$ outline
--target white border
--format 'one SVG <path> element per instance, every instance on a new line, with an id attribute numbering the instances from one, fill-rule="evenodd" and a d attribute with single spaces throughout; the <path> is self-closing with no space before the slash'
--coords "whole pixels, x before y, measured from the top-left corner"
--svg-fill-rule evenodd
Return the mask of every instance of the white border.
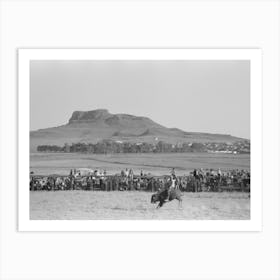
<path id="1" fill-rule="evenodd" d="M 21 231 L 172 231 L 261 231 L 262 227 L 262 94 L 261 49 L 18 49 L 18 92 L 19 102 L 18 127 L 19 135 L 18 144 L 19 158 L 18 165 L 19 175 L 18 198 L 19 202 L 18 209 L 18 230 Z M 120 220 L 109 221 L 101 220 L 55 220 L 41 221 L 29 219 L 29 188 L 25 187 L 29 185 L 29 71 L 30 60 L 250 60 L 251 66 L 251 187 L 251 220 L 228 220 L 224 221 L 218 220 L 145 220 L 138 221 Z"/>

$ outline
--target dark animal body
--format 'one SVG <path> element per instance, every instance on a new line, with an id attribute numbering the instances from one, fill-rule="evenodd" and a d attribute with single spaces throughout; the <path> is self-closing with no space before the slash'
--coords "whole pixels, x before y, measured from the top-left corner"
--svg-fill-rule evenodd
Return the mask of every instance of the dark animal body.
<path id="1" fill-rule="evenodd" d="M 157 208 L 159 208 L 163 206 L 167 201 L 166 200 L 168 196 L 168 189 L 163 189 L 152 195 L 151 199 L 151 203 L 154 203 L 152 204 L 159 202 L 159 203 L 157 206 Z M 178 200 L 179 204 L 179 208 L 182 208 L 182 196 L 183 196 L 180 190 L 178 189 L 172 189 L 170 192 L 169 196 L 168 201 L 171 201 L 175 199 Z"/>

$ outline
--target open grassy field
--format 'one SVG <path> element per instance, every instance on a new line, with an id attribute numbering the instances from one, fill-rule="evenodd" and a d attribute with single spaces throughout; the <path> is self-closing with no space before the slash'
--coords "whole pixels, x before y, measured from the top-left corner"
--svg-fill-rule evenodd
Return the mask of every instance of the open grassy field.
<path id="1" fill-rule="evenodd" d="M 160 209 L 156 209 L 156 205 L 150 203 L 151 193 L 134 191 L 128 192 L 74 191 L 59 191 L 57 192 L 30 192 L 30 219 L 41 220 L 104 220 L 115 219 L 113 220 L 127 219 L 131 220 L 138 219 L 144 220 L 145 219 L 166 219 L 179 220 L 183 219 L 190 220 L 241 220 L 250 219 L 250 199 L 247 193 L 184 193 L 183 200 L 183 209 L 178 209 L 178 202 L 174 201 L 167 203 Z"/>
<path id="2" fill-rule="evenodd" d="M 177 175 L 182 175 L 187 173 L 195 168 L 207 168 L 227 170 L 234 169 L 250 169 L 250 155 L 244 154 L 239 154 L 235 155 L 231 154 L 192 153 L 149 154 L 118 154 L 104 155 L 69 153 L 32 153 L 30 156 L 30 170 L 38 174 L 46 175 L 55 174 L 68 175 L 70 170 L 71 169 L 84 167 L 88 168 L 106 170 L 108 174 L 120 173 L 121 170 L 127 168 L 132 168 L 135 174 L 139 174 L 141 169 L 146 173 L 150 173 L 154 175 L 165 175 L 170 173 L 171 168 L 175 168 Z"/>
<path id="3" fill-rule="evenodd" d="M 109 192 L 93 191 L 60 191 L 52 192 L 39 191 L 30 193 L 30 219 L 49 219 L 53 220 L 70 219 L 159 219 L 208 219 L 212 220 L 223 219 L 250 219 L 250 199 L 247 193 L 184 193 L 183 202 L 183 210 L 178 210 L 178 201 L 173 201 L 165 205 L 160 209 L 156 209 L 156 205 L 150 204 L 151 193 L 145 192 L 125 192 L 115 191 Z M 122 154 L 104 155 L 57 153 L 35 153 L 30 155 L 30 170 L 38 174 L 45 175 L 56 174 L 67 175 L 71 169 L 83 167 L 106 170 L 108 174 L 115 174 L 126 168 L 133 168 L 135 174 L 139 174 L 141 169 L 146 173 L 150 173 L 154 175 L 163 175 L 170 174 L 170 170 L 174 167 L 178 175 L 186 174 L 195 168 L 209 168 L 226 170 L 235 169 L 250 169 L 250 155 L 244 155 L 198 153 L 146 154 Z"/>

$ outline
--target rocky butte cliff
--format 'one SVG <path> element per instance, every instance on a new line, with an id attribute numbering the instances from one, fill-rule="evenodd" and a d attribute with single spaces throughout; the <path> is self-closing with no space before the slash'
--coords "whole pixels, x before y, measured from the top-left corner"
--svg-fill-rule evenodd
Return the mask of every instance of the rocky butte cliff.
<path id="1" fill-rule="evenodd" d="M 187 142 L 234 142 L 242 139 L 228 135 L 222 134 L 196 133 L 183 131 L 177 128 L 168 128 L 161 125 L 146 117 L 137 116 L 125 114 L 111 114 L 107 109 L 96 109 L 98 110 L 86 111 L 74 111 L 67 124 L 57 127 L 42 129 L 30 132 L 30 144 L 31 152 L 35 152 L 38 145 L 62 145 L 65 143 L 74 143 L 78 142 L 95 143 L 103 139 L 107 139 L 137 142 L 141 141 L 150 143 L 160 140 L 170 143 Z"/>

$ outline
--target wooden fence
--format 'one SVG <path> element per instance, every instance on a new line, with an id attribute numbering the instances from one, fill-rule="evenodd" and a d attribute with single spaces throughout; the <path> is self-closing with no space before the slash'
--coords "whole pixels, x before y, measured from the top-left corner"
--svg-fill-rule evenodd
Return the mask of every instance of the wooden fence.
<path id="1" fill-rule="evenodd" d="M 96 191 L 100 190 L 105 191 L 144 191 L 155 192 L 167 184 L 168 176 L 160 176 L 146 177 L 134 176 L 132 180 L 126 177 L 115 175 L 109 175 L 105 177 L 81 176 L 76 178 L 64 175 L 53 175 L 49 176 L 37 175 L 30 175 L 30 190 L 83 190 Z M 204 181 L 196 180 L 195 178 L 186 176 L 178 177 L 178 186 L 181 191 L 193 192 L 210 191 L 220 192 L 221 191 L 241 191 L 250 192 L 250 181 L 234 181 L 225 183 L 215 180 Z M 42 179 L 47 177 L 47 181 L 42 184 Z"/>

